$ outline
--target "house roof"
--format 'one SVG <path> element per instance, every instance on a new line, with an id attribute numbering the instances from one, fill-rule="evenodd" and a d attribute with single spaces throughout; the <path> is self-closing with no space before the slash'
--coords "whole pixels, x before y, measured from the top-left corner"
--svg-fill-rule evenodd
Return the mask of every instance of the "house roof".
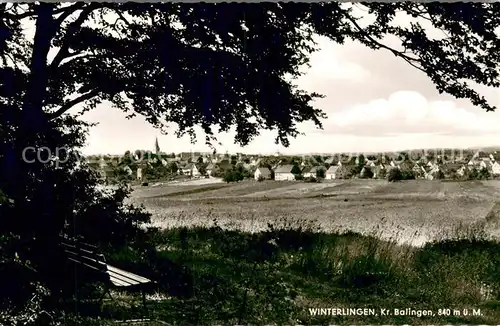
<path id="1" fill-rule="evenodd" d="M 433 174 L 437 173 L 441 171 L 442 171 L 440 167 L 439 166 L 435 166 L 435 167 L 429 170 L 428 173 Z"/>
<path id="2" fill-rule="evenodd" d="M 336 173 L 340 168 L 340 166 L 333 165 L 335 166 L 330 166 L 330 168 L 325 172 L 328 173 Z"/>
<path id="3" fill-rule="evenodd" d="M 275 171 L 275 173 L 291 173 L 292 168 L 293 170 L 293 165 L 289 164 L 286 165 L 278 166 Z"/>
<path id="4" fill-rule="evenodd" d="M 302 169 L 302 173 L 308 173 L 312 172 L 311 169 L 312 171 L 312 167 L 307 166 Z"/>
<path id="5" fill-rule="evenodd" d="M 141 161 L 137 163 L 137 166 L 140 167 L 144 168 L 149 166 L 150 165 L 149 162 L 143 161 Z"/>
<path id="6" fill-rule="evenodd" d="M 231 166 L 231 162 L 229 160 L 225 159 L 223 160 L 222 160 L 219 162 L 218 163 L 220 167 L 225 168 L 229 167 Z"/>
<path id="7" fill-rule="evenodd" d="M 492 162 L 488 160 L 485 160 L 483 161 L 486 167 L 487 168 L 491 168 L 492 166 Z"/>
<path id="8" fill-rule="evenodd" d="M 252 165 L 247 163 L 243 163 L 242 165 L 244 169 L 249 170 L 252 168 Z"/>
<path id="9" fill-rule="evenodd" d="M 441 166 L 443 170 L 449 171 L 452 170 L 458 171 L 461 167 L 462 169 L 463 164 L 455 163 L 448 163 Z"/>
<path id="10" fill-rule="evenodd" d="M 258 167 L 256 171 L 259 170 L 262 176 L 269 177 L 271 175 L 271 171 L 266 167 L 260 167 L 259 169 Z"/>
<path id="11" fill-rule="evenodd" d="M 326 164 L 334 164 L 335 162 L 335 158 L 333 157 L 327 157 L 329 158 L 325 158 L 324 161 Z"/>

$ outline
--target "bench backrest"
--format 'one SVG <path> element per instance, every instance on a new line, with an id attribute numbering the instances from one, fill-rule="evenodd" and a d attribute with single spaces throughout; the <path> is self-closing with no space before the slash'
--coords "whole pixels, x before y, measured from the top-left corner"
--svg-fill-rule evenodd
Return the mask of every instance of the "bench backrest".
<path id="1" fill-rule="evenodd" d="M 99 252 L 98 248 L 89 244 L 76 240 L 63 238 L 61 241 L 61 244 L 66 254 L 68 259 L 76 263 L 91 269 L 96 272 L 107 273 L 107 266 L 104 255 Z"/>
<path id="2" fill-rule="evenodd" d="M 104 281 L 109 281 L 116 286 L 124 287 L 141 286 L 152 282 L 152 281 L 144 277 L 138 275 L 118 268 L 107 264 L 104 255 L 99 252 L 98 248 L 80 241 L 72 239 L 62 238 L 61 240 L 61 244 L 69 260 L 83 267 L 89 268 L 92 271 L 100 275 L 100 279 Z"/>

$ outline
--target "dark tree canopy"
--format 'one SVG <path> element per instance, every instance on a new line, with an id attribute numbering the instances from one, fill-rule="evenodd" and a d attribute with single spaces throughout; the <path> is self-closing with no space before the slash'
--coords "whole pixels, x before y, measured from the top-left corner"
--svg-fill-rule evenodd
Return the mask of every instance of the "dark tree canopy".
<path id="1" fill-rule="evenodd" d="M 297 136 L 296 123 L 312 119 L 319 127 L 325 115 L 314 107 L 313 100 L 321 95 L 308 93 L 293 86 L 292 80 L 299 76 L 299 67 L 308 62 L 308 55 L 316 49 L 312 39 L 315 32 L 341 44 L 351 38 L 371 48 L 387 50 L 426 73 L 440 92 L 446 92 L 458 98 L 467 98 L 474 104 L 488 111 L 496 109 L 470 87 L 470 82 L 491 86 L 498 86 L 499 39 L 495 31 L 500 22 L 499 5 L 492 3 L 399 3 L 395 4 L 367 3 L 362 4 L 375 19 L 369 26 L 364 28 L 348 4 L 333 3 L 311 4 L 277 4 L 273 3 L 245 4 L 234 3 L 206 4 L 66 3 L 62 4 L 2 4 L 0 11 L 2 18 L 1 33 L 2 85 L 0 94 L 5 102 L 21 105 L 26 99 L 27 82 L 37 80 L 38 90 L 31 90 L 30 101 L 35 107 L 42 99 L 44 113 L 51 118 L 59 116 L 81 102 L 89 109 L 103 101 L 108 101 L 132 115 L 139 113 L 158 128 L 171 121 L 178 124 L 180 133 L 192 133 L 192 127 L 199 125 L 210 135 L 212 127 L 217 126 L 224 131 L 235 125 L 237 132 L 236 141 L 245 145 L 262 129 L 278 130 L 278 140 L 288 146 L 288 136 Z M 429 38 L 421 24 L 415 23 L 408 28 L 394 25 L 392 20 L 399 11 L 428 22 L 442 30 L 445 37 L 439 40 Z M 20 33 L 21 23 L 29 21 L 36 26 L 34 45 Z M 401 48 L 390 48 L 383 44 L 383 38 L 391 34 L 401 40 Z M 44 65 L 49 49 L 55 49 L 55 56 Z M 35 95 L 46 83 L 49 93 Z"/>
<path id="2" fill-rule="evenodd" d="M 305 4 L 239 3 L 204 4 L 78 3 L 4 3 L 0 4 L 0 197 L 0 233 L 17 235 L 2 240 L 0 260 L 14 266 L 19 260 L 35 266 L 40 283 L 49 284 L 47 275 L 54 271 L 56 258 L 46 257 L 61 233 L 76 232 L 93 242 L 113 245 L 130 244 L 142 234 L 137 227 L 149 221 L 149 215 L 122 202 L 127 194 L 122 189 L 108 196 L 99 191 L 97 177 L 74 154 L 61 166 L 53 149 L 60 147 L 81 149 L 89 126 L 67 112 L 81 103 L 87 111 L 106 101 L 131 115 L 140 114 L 159 129 L 174 121 L 179 126 L 178 135 L 187 133 L 194 137 L 193 127 L 201 126 L 208 135 L 207 142 L 214 142 L 215 126 L 222 132 L 235 127 L 238 144 L 247 145 L 263 128 L 278 131 L 277 140 L 287 147 L 289 138 L 298 135 L 297 123 L 312 120 L 319 128 L 326 115 L 314 106 L 314 100 L 322 96 L 296 88 L 294 84 L 311 53 L 317 49 L 313 36 L 321 35 L 341 44 L 351 39 L 373 49 L 388 51 L 427 75 L 439 91 L 470 100 L 475 105 L 488 111 L 496 109 L 471 87 L 472 83 L 499 87 L 498 70 L 500 58 L 500 44 L 496 31 L 500 21 L 500 6 L 495 3 L 364 3 L 365 12 L 374 18 L 366 27 L 350 4 L 332 3 Z M 3 268 L 0 272 L 1 288 L 12 289 L 0 301 L 0 310 L 14 298 L 25 301 L 33 297 L 25 293 L 34 282 L 18 273 Z M 397 12 L 406 13 L 441 30 L 444 38 L 431 39 L 419 22 L 406 27 L 395 25 L 394 19 Z M 28 163 L 20 158 L 27 146 L 50 149 L 42 154 L 51 161 Z M 384 44 L 388 35 L 398 38 L 401 46 L 393 49 Z M 226 174 L 226 181 L 239 181 L 243 176 L 238 170 L 236 175 Z M 143 157 L 153 156 L 139 150 L 136 155 Z M 49 287 L 57 290 L 57 281 Z"/>

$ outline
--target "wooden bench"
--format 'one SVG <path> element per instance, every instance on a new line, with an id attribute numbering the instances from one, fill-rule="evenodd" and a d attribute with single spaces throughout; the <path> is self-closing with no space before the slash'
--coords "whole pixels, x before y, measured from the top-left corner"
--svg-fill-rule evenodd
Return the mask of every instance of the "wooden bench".
<path id="1" fill-rule="evenodd" d="M 112 298 L 110 291 L 110 287 L 125 288 L 141 291 L 143 304 L 146 309 L 145 288 L 153 282 L 147 278 L 138 275 L 107 264 L 104 255 L 99 251 L 98 247 L 73 239 L 67 238 L 61 238 L 60 242 L 67 259 L 71 262 L 89 271 L 94 276 L 91 280 L 98 281 L 102 281 L 105 285 L 105 290 L 98 302 L 100 305 L 106 294 Z"/>

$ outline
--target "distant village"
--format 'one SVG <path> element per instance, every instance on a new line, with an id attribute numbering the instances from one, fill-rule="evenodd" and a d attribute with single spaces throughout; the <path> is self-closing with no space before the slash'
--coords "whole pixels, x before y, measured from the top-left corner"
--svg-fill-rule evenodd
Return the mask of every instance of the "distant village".
<path id="1" fill-rule="evenodd" d="M 285 181 L 300 180 L 318 181 L 324 179 L 342 179 L 363 178 L 388 179 L 392 173 L 402 180 L 409 179 L 451 179 L 458 180 L 487 179 L 500 176 L 500 151 L 480 151 L 447 149 L 439 151 L 423 150 L 402 151 L 397 153 L 361 154 L 356 155 L 346 154 L 322 155 L 282 155 L 278 153 L 271 155 L 254 155 L 238 153 L 233 154 L 213 152 L 209 153 L 189 152 L 167 154 L 161 151 L 156 140 L 155 151 L 140 150 L 128 151 L 122 155 L 102 155 L 86 157 L 86 163 L 103 178 L 113 182 L 146 182 L 192 178 L 223 178 L 226 182 L 238 181 L 251 178 L 260 181 L 266 180 Z"/>

